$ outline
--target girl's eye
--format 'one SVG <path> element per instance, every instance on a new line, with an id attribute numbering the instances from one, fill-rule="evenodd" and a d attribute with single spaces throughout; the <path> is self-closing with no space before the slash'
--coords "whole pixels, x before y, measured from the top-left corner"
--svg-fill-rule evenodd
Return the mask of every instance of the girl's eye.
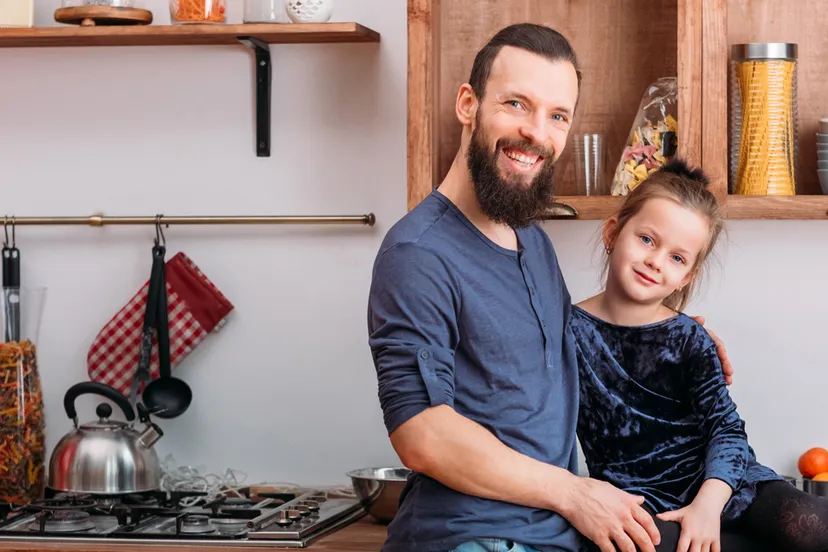
<path id="1" fill-rule="evenodd" d="M 651 237 L 645 235 L 641 236 L 641 237 L 642 242 L 648 245 L 652 243 Z"/>
<path id="2" fill-rule="evenodd" d="M 684 264 L 684 260 L 681 256 L 677 255 L 673 255 L 672 257 L 674 261 L 679 263 Z"/>

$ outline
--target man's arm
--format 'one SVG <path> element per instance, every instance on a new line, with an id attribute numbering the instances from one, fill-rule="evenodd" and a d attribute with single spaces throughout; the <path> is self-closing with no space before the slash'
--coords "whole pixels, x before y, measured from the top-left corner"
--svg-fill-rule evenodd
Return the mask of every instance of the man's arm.
<path id="1" fill-rule="evenodd" d="M 636 543 L 641 551 L 654 552 L 654 544 L 660 543 L 660 535 L 651 517 L 641 506 L 643 498 L 634 496 L 604 482 L 576 476 L 564 469 L 544 463 L 510 449 L 482 426 L 460 415 L 450 407 L 443 405 L 427 409 L 404 423 L 391 434 L 392 445 L 405 465 L 416 472 L 422 473 L 457 491 L 476 496 L 555 511 L 564 517 L 582 534 L 597 544 L 602 552 L 615 552 L 614 542 L 622 552 L 636 552 Z"/>
<path id="2" fill-rule="evenodd" d="M 563 469 L 543 463 L 510 449 L 481 425 L 454 411 L 454 353 L 459 339 L 456 314 L 462 307 L 462 300 L 443 259 L 415 244 L 400 244 L 388 251 L 378 260 L 373 277 L 369 301 L 369 340 L 377 372 L 379 399 L 392 444 L 404 465 L 461 493 L 556 511 L 607 552 L 614 552 L 613 540 L 622 552 L 634 552 L 636 541 L 642 551 L 653 552 L 659 537 L 652 518 L 639 505 L 644 501 L 602 482 L 575 476 Z"/>

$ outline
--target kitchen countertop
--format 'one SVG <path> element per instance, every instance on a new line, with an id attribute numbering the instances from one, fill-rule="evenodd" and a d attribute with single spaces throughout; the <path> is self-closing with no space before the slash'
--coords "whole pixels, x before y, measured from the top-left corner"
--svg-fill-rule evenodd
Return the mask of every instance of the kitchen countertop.
<path id="1" fill-rule="evenodd" d="M 0 542 L 0 552 L 53 552 L 57 551 L 86 552 L 202 552 L 266 552 L 294 550 L 312 552 L 378 552 L 386 537 L 386 526 L 377 523 L 367 515 L 348 526 L 316 541 L 308 548 L 279 548 L 272 546 L 259 547 L 255 546 L 231 547 L 219 542 L 214 546 L 188 546 L 184 543 L 173 545 L 164 544 L 154 545 L 119 543 L 109 540 L 96 545 L 86 543 L 78 544 L 68 544 L 64 542 L 49 542 L 45 540 L 30 542 Z"/>

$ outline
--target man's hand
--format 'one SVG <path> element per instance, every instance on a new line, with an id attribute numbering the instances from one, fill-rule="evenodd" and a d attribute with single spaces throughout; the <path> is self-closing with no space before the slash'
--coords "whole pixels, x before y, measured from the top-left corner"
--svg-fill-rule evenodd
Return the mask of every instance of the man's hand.
<path id="1" fill-rule="evenodd" d="M 716 346 L 718 354 L 725 380 L 728 385 L 732 384 L 732 377 L 734 373 L 732 366 L 727 356 L 727 353 L 724 344 L 718 336 L 709 329 L 705 328 L 707 332 L 713 340 Z M 703 326 L 705 323 L 705 318 L 701 316 L 693 316 L 692 319 Z"/>
<path id="2" fill-rule="evenodd" d="M 602 552 L 616 552 L 616 547 L 621 552 L 636 552 L 636 544 L 641 552 L 655 552 L 655 545 L 660 544 L 660 535 L 653 519 L 648 512 L 641 507 L 644 499 L 622 491 L 608 483 L 588 478 L 578 478 L 578 482 L 573 486 L 570 504 L 562 514 L 579 532 L 597 545 Z"/>

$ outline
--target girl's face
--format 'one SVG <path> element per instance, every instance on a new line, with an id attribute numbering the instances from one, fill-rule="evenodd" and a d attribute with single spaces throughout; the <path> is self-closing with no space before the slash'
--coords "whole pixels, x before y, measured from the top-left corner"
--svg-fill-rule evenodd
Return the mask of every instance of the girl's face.
<path id="1" fill-rule="evenodd" d="M 664 299 L 691 282 L 694 276 L 697 259 L 707 244 L 710 230 L 708 221 L 699 214 L 665 198 L 652 198 L 645 202 L 638 213 L 629 220 L 613 242 L 609 241 L 617 221 L 611 219 L 604 228 L 604 243 L 610 250 L 608 286 L 618 290 L 632 301 L 650 304 L 660 304 Z"/>

